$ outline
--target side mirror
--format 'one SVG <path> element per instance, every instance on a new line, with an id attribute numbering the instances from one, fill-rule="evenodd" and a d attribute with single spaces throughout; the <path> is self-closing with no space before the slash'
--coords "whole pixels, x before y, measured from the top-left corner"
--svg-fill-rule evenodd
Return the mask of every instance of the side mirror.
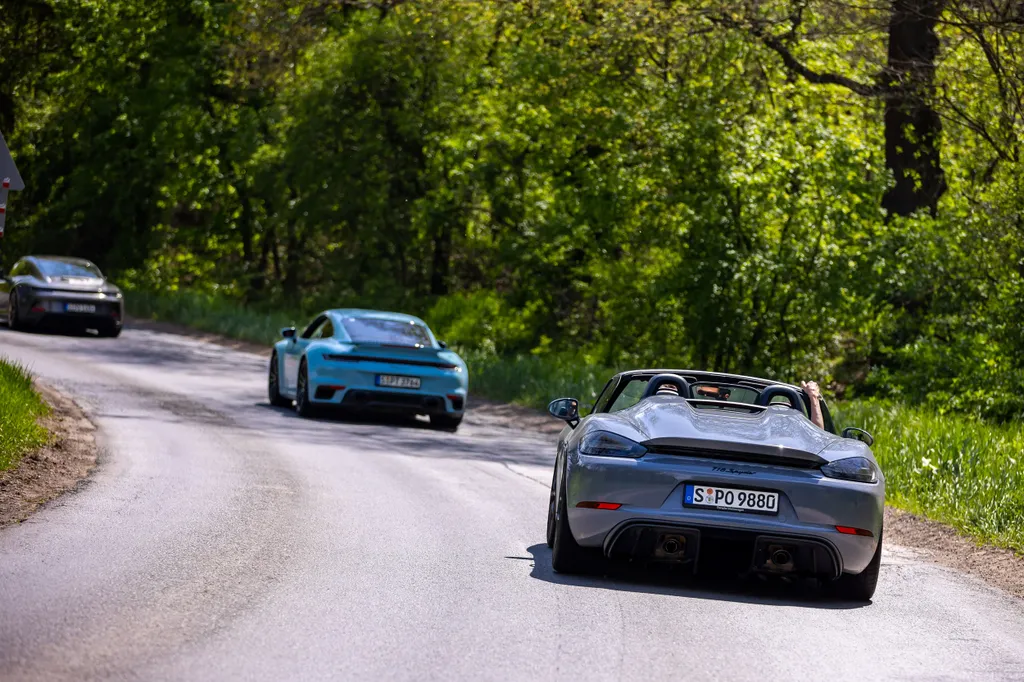
<path id="1" fill-rule="evenodd" d="M 438 341 L 438 344 L 441 349 L 446 349 L 448 348 L 448 344 L 446 342 L 442 341 Z"/>
<path id="2" fill-rule="evenodd" d="M 548 410 L 550 415 L 560 420 L 565 421 L 574 427 L 579 421 L 579 404 L 577 400 L 572 398 L 560 398 L 549 403 Z"/>
<path id="3" fill-rule="evenodd" d="M 854 439 L 863 442 L 870 447 L 874 441 L 873 436 L 865 430 L 857 427 L 846 427 L 842 432 L 842 437 Z"/>
<path id="4" fill-rule="evenodd" d="M 287 327 L 280 330 L 281 336 L 288 339 L 294 339 L 296 332 L 296 327 Z"/>

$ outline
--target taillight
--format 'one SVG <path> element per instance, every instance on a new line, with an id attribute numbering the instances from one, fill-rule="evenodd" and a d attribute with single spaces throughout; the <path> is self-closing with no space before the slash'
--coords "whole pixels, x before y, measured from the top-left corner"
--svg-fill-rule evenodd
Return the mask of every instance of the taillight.
<path id="1" fill-rule="evenodd" d="M 598 502 L 590 501 L 577 502 L 576 508 L 586 508 L 608 510 L 618 510 L 623 504 L 617 503 Z"/>
<path id="2" fill-rule="evenodd" d="M 835 527 L 838 532 L 845 534 L 857 535 L 869 537 L 873 537 L 873 532 L 869 530 L 851 527 L 841 526 L 837 525 Z"/>

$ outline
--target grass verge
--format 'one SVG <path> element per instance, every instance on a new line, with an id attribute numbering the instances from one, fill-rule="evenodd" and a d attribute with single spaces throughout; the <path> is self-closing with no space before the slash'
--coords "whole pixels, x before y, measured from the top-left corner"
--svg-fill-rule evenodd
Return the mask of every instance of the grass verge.
<path id="1" fill-rule="evenodd" d="M 980 539 L 1024 553 L 1024 428 L 1021 424 L 993 425 L 962 415 L 943 415 L 898 404 L 861 401 L 840 404 L 836 422 L 842 426 L 855 425 L 864 427 L 874 435 L 875 442 L 872 448 L 886 476 L 888 502 L 894 506 L 947 524 Z"/>
<path id="2" fill-rule="evenodd" d="M 304 315 L 300 312 L 263 311 L 242 306 L 238 303 L 212 295 L 185 291 L 181 291 L 170 294 L 141 291 L 131 291 L 126 294 L 126 306 L 128 314 L 138 317 L 182 324 L 198 330 L 218 334 L 239 340 L 270 345 L 280 339 L 279 330 L 283 327 L 298 325 L 311 320 L 313 315 Z"/>
<path id="3" fill-rule="evenodd" d="M 38 422 L 38 418 L 48 413 L 48 408 L 33 388 L 30 374 L 19 365 L 0 358 L 0 471 L 4 471 L 15 467 L 25 453 L 44 444 L 49 436 L 46 431 Z"/>
<path id="4" fill-rule="evenodd" d="M 886 475 L 888 501 L 894 506 L 948 524 L 976 538 L 1024 553 L 1024 425 L 992 425 L 967 416 L 943 415 L 898 404 L 856 401 L 835 406 L 837 425 L 858 425 L 872 432 L 876 440 L 873 449 Z M 542 409 L 554 397 L 577 397 L 584 405 L 592 403 L 615 369 L 593 365 L 578 357 L 552 354 L 504 357 L 478 352 L 463 353 L 470 367 L 471 392 L 488 398 Z M 184 292 L 172 295 L 132 293 L 128 299 L 130 314 L 173 322 L 237 339 L 269 344 L 278 338 L 278 329 L 308 319 L 296 314 L 250 310 L 223 299 Z"/>

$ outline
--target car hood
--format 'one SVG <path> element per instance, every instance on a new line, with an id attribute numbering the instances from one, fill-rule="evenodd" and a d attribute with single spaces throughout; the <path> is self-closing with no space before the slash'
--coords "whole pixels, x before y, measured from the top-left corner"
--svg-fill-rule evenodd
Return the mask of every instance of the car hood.
<path id="1" fill-rule="evenodd" d="M 845 439 L 820 429 L 801 413 L 788 407 L 771 407 L 765 410 L 697 408 L 680 398 L 672 396 L 653 396 L 628 409 L 616 413 L 595 415 L 591 428 L 611 430 L 643 444 L 650 449 L 663 449 L 681 448 L 740 452 L 797 459 L 817 464 L 853 456 L 872 456 L 864 442 Z"/>

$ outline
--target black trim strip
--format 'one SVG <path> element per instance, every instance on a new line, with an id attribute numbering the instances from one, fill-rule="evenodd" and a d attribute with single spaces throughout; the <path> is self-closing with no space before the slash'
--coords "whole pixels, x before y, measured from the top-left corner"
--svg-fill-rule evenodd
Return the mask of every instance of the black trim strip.
<path id="1" fill-rule="evenodd" d="M 644 445 L 650 453 L 698 458 L 712 460 L 719 460 L 743 462 L 807 469 L 814 469 L 820 466 L 821 462 L 781 455 L 738 452 L 723 450 L 711 450 L 680 446 L 656 445 Z"/>
<path id="2" fill-rule="evenodd" d="M 387 358 L 349 354 L 325 354 L 324 358 L 331 361 L 354 362 L 360 362 L 365 361 L 415 366 L 433 367 L 443 369 L 456 369 L 457 365 L 446 363 L 432 361 L 408 359 Z"/>

